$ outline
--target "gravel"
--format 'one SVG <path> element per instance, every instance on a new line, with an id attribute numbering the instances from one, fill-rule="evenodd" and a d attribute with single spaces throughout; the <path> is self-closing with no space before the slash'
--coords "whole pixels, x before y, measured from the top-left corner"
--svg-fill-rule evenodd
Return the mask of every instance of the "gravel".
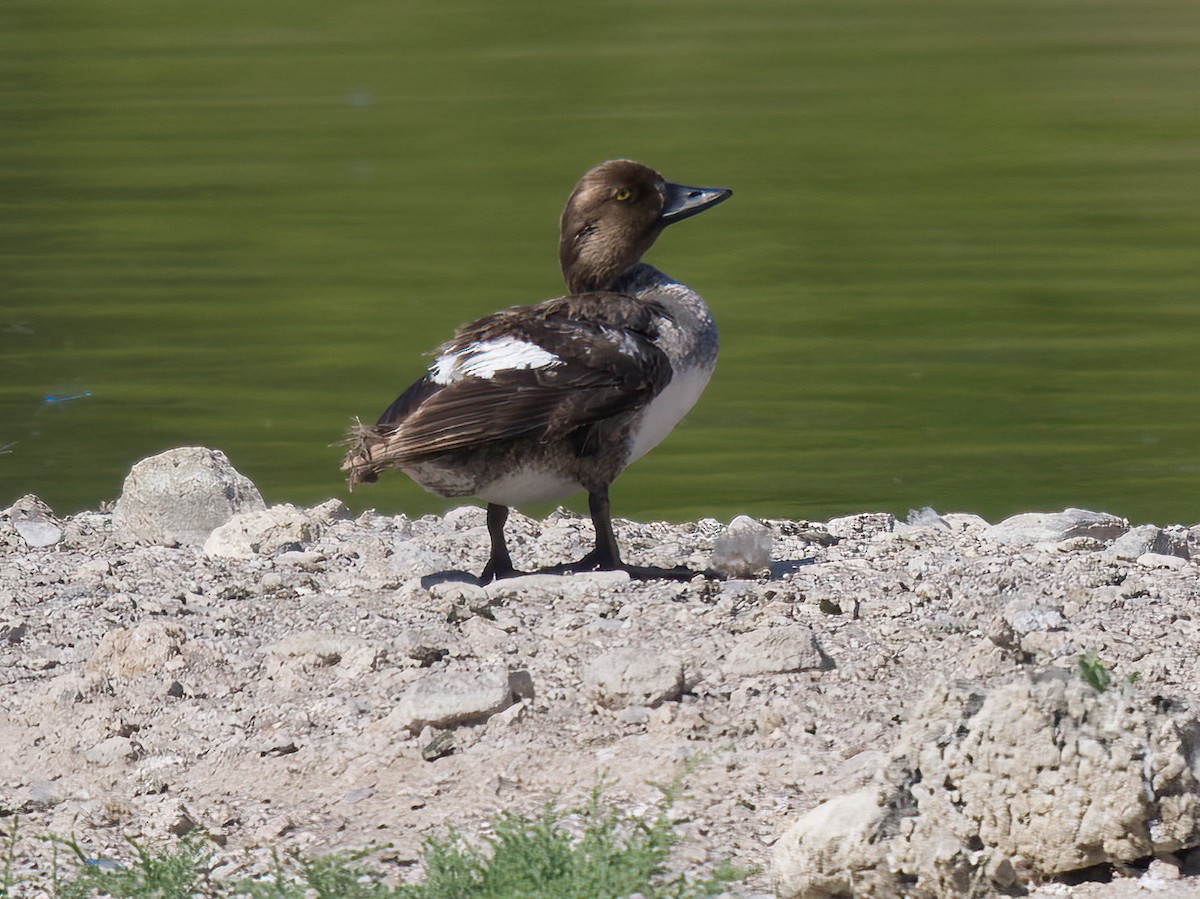
<path id="1" fill-rule="evenodd" d="M 759 895 L 777 886 L 773 846 L 804 815 L 831 799 L 837 815 L 870 819 L 862 791 L 880 791 L 888 764 L 919 754 L 910 741 L 933 694 L 992 696 L 1057 672 L 1076 682 L 1079 657 L 1094 652 L 1151 734 L 1150 710 L 1168 701 L 1176 721 L 1192 721 L 1200 680 L 1200 527 L 1131 527 L 1114 516 L 1074 509 L 991 524 L 976 516 L 919 510 L 906 523 L 876 512 L 821 522 L 774 520 L 615 523 L 623 551 L 632 564 L 702 570 L 721 562 L 744 576 L 730 580 L 636 581 L 621 573 L 522 577 L 481 587 L 473 582 L 490 548 L 481 510 L 471 506 L 417 519 L 368 512 L 352 520 L 337 499 L 312 509 L 256 509 L 251 488 L 237 482 L 249 509 L 199 507 L 212 525 L 162 517 L 142 503 L 139 521 L 168 520 L 159 538 L 99 511 L 62 518 L 27 496 L 0 515 L 0 817 L 20 813 L 23 831 L 75 834 L 93 858 L 126 858 L 125 834 L 163 839 L 187 820 L 220 838 L 219 862 L 246 871 L 268 869 L 272 850 L 331 851 L 390 841 L 377 863 L 398 880 L 417 878 L 420 843 L 450 823 L 471 834 L 502 808 L 537 814 L 549 797 L 582 801 L 600 776 L 612 779 L 609 797 L 637 811 L 659 798 L 654 785 L 686 769 L 687 792 L 675 808 L 686 846 L 677 863 L 700 872 L 725 859 L 756 869 L 738 895 Z M 1198 896 L 1196 835 L 1184 835 L 1180 849 L 1148 866 L 1113 859 L 1114 882 L 1051 883 L 1045 866 L 991 853 L 989 877 L 1002 884 L 1029 871 L 1038 896 L 1118 897 L 1151 885 L 1164 896 Z M 565 561 L 591 544 L 589 522 L 562 509 L 540 521 L 514 513 L 508 525 L 515 563 L 526 570 Z M 943 753 L 958 777 L 966 756 Z M 972 807 L 988 804 L 987 791 L 971 793 Z"/>

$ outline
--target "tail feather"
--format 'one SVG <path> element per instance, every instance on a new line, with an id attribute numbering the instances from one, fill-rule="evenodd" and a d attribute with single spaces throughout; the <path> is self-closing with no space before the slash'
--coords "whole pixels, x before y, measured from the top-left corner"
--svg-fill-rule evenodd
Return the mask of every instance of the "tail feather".
<path id="1" fill-rule="evenodd" d="M 379 472 L 397 467 L 397 461 L 388 451 L 394 429 L 364 425 L 356 418 L 345 439 L 338 444 L 349 447 L 341 466 L 342 470 L 348 472 L 347 481 L 350 492 L 358 483 L 374 483 L 378 478 Z"/>

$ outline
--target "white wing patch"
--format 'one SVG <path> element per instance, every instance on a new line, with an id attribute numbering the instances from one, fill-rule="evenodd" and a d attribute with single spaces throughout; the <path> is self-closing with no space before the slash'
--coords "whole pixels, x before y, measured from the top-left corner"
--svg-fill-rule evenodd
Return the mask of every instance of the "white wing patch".
<path id="1" fill-rule="evenodd" d="M 499 372 L 512 370 L 552 368 L 564 364 L 558 356 L 533 343 L 515 338 L 506 337 L 474 344 L 456 352 L 444 354 L 436 359 L 430 370 L 432 381 L 442 385 L 448 385 L 469 377 L 490 379 Z"/>

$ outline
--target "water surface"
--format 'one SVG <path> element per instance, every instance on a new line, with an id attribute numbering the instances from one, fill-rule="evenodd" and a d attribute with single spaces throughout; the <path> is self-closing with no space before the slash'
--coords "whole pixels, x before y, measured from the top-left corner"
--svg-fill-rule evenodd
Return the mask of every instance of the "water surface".
<path id="1" fill-rule="evenodd" d="M 739 514 L 820 518 L 844 512 L 926 506 L 998 516 L 1076 504 L 1158 523 L 1199 521 L 1200 443 L 1200 12 L 1192 0 L 1044 0 L 783 2 L 445 3 L 63 2 L 16 0 L 0 16 L 0 504 L 34 491 L 64 513 L 117 497 L 126 470 L 140 457 L 186 443 L 219 447 L 275 502 L 311 503 L 344 493 L 334 444 L 352 415 L 374 418 L 423 369 L 423 357 L 459 324 L 499 307 L 558 294 L 556 218 L 577 175 L 605 157 L 638 157 L 678 181 L 734 187 L 730 203 L 666 232 L 648 259 L 705 294 L 723 331 L 722 363 L 701 404 L 666 443 L 627 472 L 613 492 L 617 514 L 640 518 Z M 451 506 L 396 476 L 349 496 L 352 507 L 423 513 Z"/>

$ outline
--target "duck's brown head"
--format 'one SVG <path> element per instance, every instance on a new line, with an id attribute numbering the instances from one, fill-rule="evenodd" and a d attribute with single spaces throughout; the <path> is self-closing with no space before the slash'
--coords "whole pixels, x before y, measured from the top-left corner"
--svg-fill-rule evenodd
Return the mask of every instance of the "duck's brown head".
<path id="1" fill-rule="evenodd" d="M 728 198 L 733 191 L 723 188 L 693 188 L 666 182 L 659 173 L 639 163 L 629 160 L 613 160 L 601 164 L 585 173 L 570 196 L 561 218 L 560 261 L 568 290 L 572 293 L 609 288 L 624 273 L 636 264 L 666 226 L 701 212 Z"/>

